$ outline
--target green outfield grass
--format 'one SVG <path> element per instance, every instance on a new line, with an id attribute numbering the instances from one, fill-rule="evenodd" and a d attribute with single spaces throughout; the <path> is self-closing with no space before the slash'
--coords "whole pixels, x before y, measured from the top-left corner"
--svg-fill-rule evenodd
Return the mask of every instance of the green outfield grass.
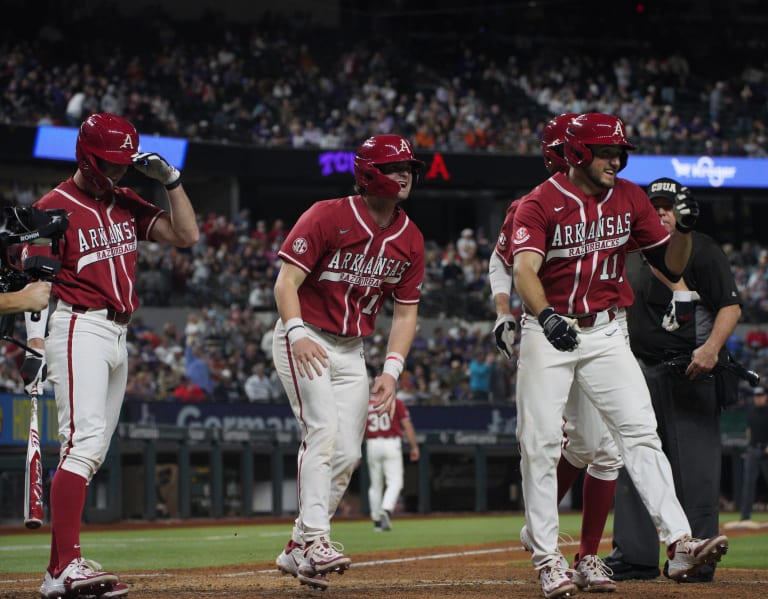
<path id="1" fill-rule="evenodd" d="M 111 570 L 126 571 L 176 569 L 271 562 L 289 538 L 291 522 L 261 524 L 254 520 L 254 524 L 237 523 L 190 527 L 166 526 L 160 521 L 155 527 L 132 530 L 85 531 L 80 538 L 84 555 L 103 564 Z M 364 520 L 335 520 L 333 526 L 333 539 L 342 542 L 349 554 L 413 548 L 441 548 L 469 544 L 504 542 L 516 547 L 520 546 L 518 534 L 524 520 L 520 514 L 502 515 L 476 515 L 441 517 L 395 517 L 392 533 L 373 533 L 371 522 Z M 28 531 L 20 529 L 18 534 L 6 534 L 0 537 L 0 573 L 42 572 L 47 564 L 50 537 L 47 531 Z M 765 532 L 732 539 L 728 554 L 723 565 L 730 568 L 768 569 L 768 527 Z M 561 530 L 578 538 L 580 521 L 579 514 L 562 514 Z M 721 514 L 721 523 L 738 519 L 738 514 Z M 753 516 L 756 521 L 768 522 L 768 513 Z M 612 518 L 606 530 L 606 537 L 610 536 Z"/>

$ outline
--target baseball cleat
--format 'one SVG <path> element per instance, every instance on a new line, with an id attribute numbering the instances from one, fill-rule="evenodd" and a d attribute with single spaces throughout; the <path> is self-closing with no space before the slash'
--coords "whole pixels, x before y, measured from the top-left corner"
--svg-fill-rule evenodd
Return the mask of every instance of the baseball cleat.
<path id="1" fill-rule="evenodd" d="M 574 571 L 569 568 L 567 562 L 561 554 L 560 556 L 552 559 L 539 569 L 539 577 L 543 594 L 548 599 L 570 598 L 578 592 L 578 587 L 573 580 Z"/>
<path id="2" fill-rule="evenodd" d="M 591 592 L 612 592 L 616 590 L 616 583 L 611 577 L 613 572 L 598 555 L 587 555 L 582 558 L 578 558 L 573 571 L 573 580 L 580 590 Z"/>
<path id="3" fill-rule="evenodd" d="M 327 575 L 318 573 L 313 576 L 306 576 L 300 573 L 299 573 L 297 577 L 301 584 L 305 585 L 314 590 L 325 591 L 329 586 L 329 581 Z"/>
<path id="4" fill-rule="evenodd" d="M 279 571 L 284 574 L 289 574 L 296 577 L 298 573 L 298 567 L 303 557 L 305 546 L 296 543 L 291 539 L 287 544 L 285 548 L 275 560 L 276 565 Z"/>
<path id="5" fill-rule="evenodd" d="M 119 583 L 118 577 L 112 573 L 99 570 L 100 566 L 94 562 L 89 562 L 81 557 L 73 560 L 56 578 L 46 571 L 44 581 L 39 590 L 41 599 L 58 599 L 71 596 L 94 595 L 102 594 Z"/>
<path id="6" fill-rule="evenodd" d="M 321 536 L 306 545 L 303 557 L 297 568 L 298 575 L 309 579 L 313 578 L 315 574 L 327 574 L 333 572 L 342 573 L 351 566 L 351 559 L 342 553 L 343 547 L 340 543 L 335 543 L 325 536 Z"/>
<path id="7" fill-rule="evenodd" d="M 76 594 L 77 599 L 115 599 L 127 596 L 129 589 L 127 585 L 122 583 L 118 583 L 114 584 L 108 584 L 92 589 L 86 594 Z"/>
<path id="8" fill-rule="evenodd" d="M 533 551 L 532 542 L 530 536 L 527 526 L 528 525 L 524 525 L 520 531 L 520 540 L 524 549 L 531 554 Z"/>
<path id="9" fill-rule="evenodd" d="M 668 550 L 669 563 L 665 575 L 670 579 L 679 581 L 697 573 L 700 566 L 704 564 L 709 564 L 719 561 L 728 549 L 728 538 L 724 535 L 720 535 L 707 539 L 697 539 L 689 537 L 685 537 L 674 543 Z"/>
<path id="10" fill-rule="evenodd" d="M 391 516 L 389 511 L 383 509 L 381 516 L 381 531 L 391 531 Z"/>

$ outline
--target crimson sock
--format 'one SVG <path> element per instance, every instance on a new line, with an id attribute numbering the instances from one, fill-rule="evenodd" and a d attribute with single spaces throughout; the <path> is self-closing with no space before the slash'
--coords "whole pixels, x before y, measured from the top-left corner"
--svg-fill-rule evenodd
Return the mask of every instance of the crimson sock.
<path id="1" fill-rule="evenodd" d="M 579 549 L 579 556 L 594 555 L 598 553 L 599 546 L 609 512 L 612 507 L 617 480 L 609 481 L 598 479 L 587 474 L 584 481 L 583 490 L 583 504 L 581 537 Z"/>
<path id="2" fill-rule="evenodd" d="M 557 474 L 558 492 L 557 501 L 559 505 L 563 498 L 571 488 L 583 469 L 573 466 L 567 459 L 561 457 L 558 463 L 557 470 Z"/>
<path id="3" fill-rule="evenodd" d="M 48 569 L 54 576 L 58 576 L 71 561 L 81 557 L 79 534 L 83 509 L 85 504 L 87 480 L 81 476 L 59 468 L 53 477 L 51 487 L 50 498 L 52 541 L 51 562 Z"/>

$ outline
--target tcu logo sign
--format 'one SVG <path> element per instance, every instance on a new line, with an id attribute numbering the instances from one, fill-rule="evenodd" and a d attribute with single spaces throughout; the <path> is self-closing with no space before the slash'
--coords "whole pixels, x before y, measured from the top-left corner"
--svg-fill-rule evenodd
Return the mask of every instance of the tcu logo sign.
<path id="1" fill-rule="evenodd" d="M 318 164 L 321 170 L 320 174 L 324 177 L 330 176 L 335 174 L 350 173 L 354 173 L 354 152 L 331 151 L 327 152 L 323 152 L 318 155 Z M 429 180 L 441 179 L 447 181 L 451 179 L 451 175 L 444 160 L 440 152 L 436 152 L 433 156 L 424 175 L 424 179 Z M 407 141 L 403 140 L 399 152 L 409 152 Z"/>

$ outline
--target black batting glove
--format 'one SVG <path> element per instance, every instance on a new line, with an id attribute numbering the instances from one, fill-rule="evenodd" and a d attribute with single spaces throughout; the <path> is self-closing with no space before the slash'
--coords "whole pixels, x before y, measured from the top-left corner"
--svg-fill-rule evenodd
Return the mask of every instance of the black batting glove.
<path id="1" fill-rule="evenodd" d="M 25 392 L 28 394 L 38 394 L 42 392 L 42 383 L 46 380 L 47 372 L 47 367 L 44 350 L 38 349 L 37 351 L 42 355 L 39 357 L 27 352 L 20 368 L 20 373 L 23 379 Z"/>
<path id="2" fill-rule="evenodd" d="M 499 351 L 508 359 L 512 359 L 514 352 L 514 348 L 516 324 L 514 317 L 510 314 L 504 314 L 498 317 L 493 329 L 496 345 Z"/>
<path id="3" fill-rule="evenodd" d="M 576 330 L 574 329 L 564 317 L 556 313 L 552 307 L 547 307 L 539 313 L 538 320 L 544 330 L 544 334 L 552 345 L 560 351 L 572 351 L 578 346 L 579 342 Z"/>
<path id="4" fill-rule="evenodd" d="M 683 233 L 688 233 L 693 229 L 697 221 L 700 212 L 698 203 L 687 186 L 683 186 L 676 195 L 674 200 L 673 209 L 676 221 L 676 229 Z"/>

